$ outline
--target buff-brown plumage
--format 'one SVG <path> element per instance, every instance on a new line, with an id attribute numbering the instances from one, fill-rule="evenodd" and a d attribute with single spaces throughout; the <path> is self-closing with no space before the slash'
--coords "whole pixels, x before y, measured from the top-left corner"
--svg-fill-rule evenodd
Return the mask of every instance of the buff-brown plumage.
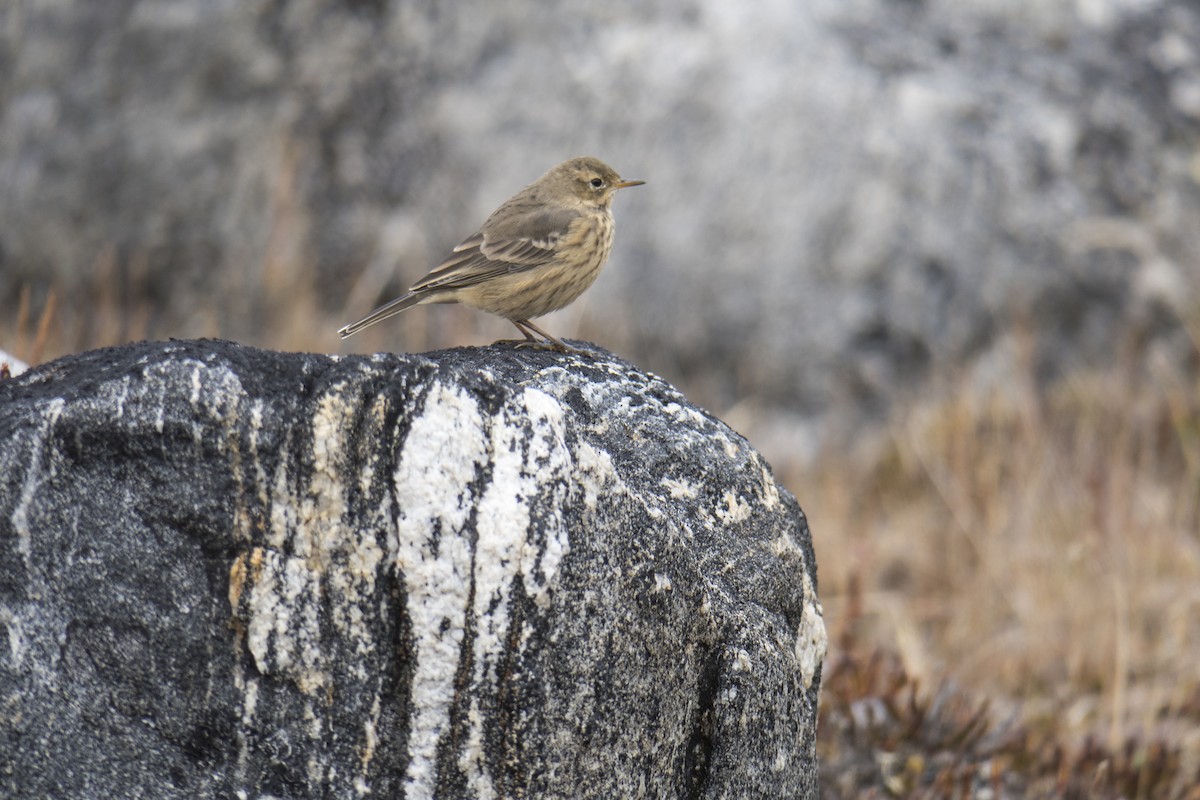
<path id="1" fill-rule="evenodd" d="M 338 332 L 344 338 L 415 305 L 431 303 L 461 303 L 511 320 L 531 344 L 538 342 L 535 334 L 557 349 L 572 349 L 532 324 L 530 320 L 569 305 L 593 283 L 608 258 L 613 240 L 612 200 L 616 190 L 645 182 L 622 180 L 614 170 L 595 158 L 580 157 L 561 163 L 498 207 L 476 233 L 454 248 L 450 256 L 411 287 L 407 293 Z"/>

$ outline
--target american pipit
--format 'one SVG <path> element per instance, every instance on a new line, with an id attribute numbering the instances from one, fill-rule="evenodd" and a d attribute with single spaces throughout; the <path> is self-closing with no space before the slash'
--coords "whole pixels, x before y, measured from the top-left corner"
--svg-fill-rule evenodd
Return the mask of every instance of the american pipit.
<path id="1" fill-rule="evenodd" d="M 342 339 L 413 306 L 430 303 L 460 303 L 506 318 L 524 334 L 523 344 L 542 344 L 537 337 L 559 350 L 573 350 L 533 324 L 530 320 L 569 305 L 594 282 L 611 251 L 614 225 L 610 209 L 615 191 L 622 188 L 639 185 L 645 181 L 625 181 L 611 168 L 595 158 L 581 157 L 562 162 L 501 205 L 484 223 L 480 230 L 453 249 L 452 255 L 412 286 L 407 293 L 338 331 Z"/>

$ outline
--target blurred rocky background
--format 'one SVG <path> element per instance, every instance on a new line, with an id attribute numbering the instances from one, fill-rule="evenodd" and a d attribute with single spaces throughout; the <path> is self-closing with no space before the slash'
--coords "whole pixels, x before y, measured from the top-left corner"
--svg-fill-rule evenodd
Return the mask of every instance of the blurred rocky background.
<path id="1" fill-rule="evenodd" d="M 1030 334 L 1039 377 L 1109 360 L 1129 342 L 1159 348 L 1175 364 L 1194 351 L 1180 318 L 1194 312 L 1200 253 L 1200 7 L 1195 3 L 1119 0 L 718 2 L 571 2 L 550 13 L 533 0 L 470 5 L 412 1 L 11 0 L 0 11 L 0 298 L 11 315 L 25 286 L 38 296 L 57 286 L 58 315 L 88 338 L 88 311 L 102 297 L 138 312 L 133 337 L 217 335 L 281 347 L 338 350 L 334 329 L 406 287 L 512 192 L 571 154 L 594 153 L 648 186 L 617 201 L 619 236 L 610 269 L 580 305 L 548 323 L 554 331 L 595 340 L 671 377 L 718 411 L 745 402 L 812 430 L 853 429 L 948 370 L 1005 380 L 1015 330 Z M 460 312 L 424 309 L 346 347 L 415 349 L 509 333 Z"/>
<path id="2" fill-rule="evenodd" d="M 565 157 L 592 153 L 648 185 L 618 197 L 616 250 L 600 280 L 579 302 L 545 321 L 556 335 L 591 339 L 664 376 L 750 437 L 786 477 L 812 520 L 828 614 L 899 650 L 905 669 L 926 683 L 944 667 L 971 686 L 987 686 L 1117 746 L 1130 732 L 1158 734 L 1158 720 L 1200 713 L 1195 660 L 1200 654 L 1200 385 L 1200 4 L 1192 0 L 778 0 L 741 4 L 721 0 L 447 3 L 424 0 L 6 0 L 0 4 L 0 347 L 27 361 L 136 338 L 219 336 L 278 349 L 364 352 L 486 343 L 514 333 L 507 323 L 456 307 L 419 308 L 342 343 L 334 332 L 417 279 L 505 198 Z"/>

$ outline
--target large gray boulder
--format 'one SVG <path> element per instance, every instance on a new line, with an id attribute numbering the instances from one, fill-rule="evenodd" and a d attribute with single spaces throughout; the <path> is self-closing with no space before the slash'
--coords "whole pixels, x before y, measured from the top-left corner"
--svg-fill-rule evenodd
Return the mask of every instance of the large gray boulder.
<path id="1" fill-rule="evenodd" d="M 747 442 L 657 378 L 599 351 L 576 356 L 499 346 L 410 356 L 335 357 L 267 352 L 217 340 L 135 344 L 61 359 L 0 382 L 0 619 L 8 646 L 0 648 L 0 796 L 15 798 L 515 798 L 816 798 L 814 732 L 824 633 L 811 540 L 802 511 Z"/>

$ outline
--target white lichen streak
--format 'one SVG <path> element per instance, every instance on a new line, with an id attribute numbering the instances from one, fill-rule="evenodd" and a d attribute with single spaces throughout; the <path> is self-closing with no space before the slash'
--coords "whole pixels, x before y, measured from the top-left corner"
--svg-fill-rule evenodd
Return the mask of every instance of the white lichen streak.
<path id="1" fill-rule="evenodd" d="M 809 688 L 821 663 L 823 663 L 827 648 L 827 634 L 823 619 L 823 610 L 817 597 L 806 569 L 801 573 L 805 600 L 795 642 L 795 654 L 799 664 L 805 688 Z"/>
<path id="2" fill-rule="evenodd" d="M 23 631 L 21 619 L 5 607 L 0 607 L 0 624 L 7 630 L 10 655 L 10 663 L 18 669 L 22 667 L 25 655 L 28 650 Z"/>
<path id="3" fill-rule="evenodd" d="M 352 414 L 343 394 L 335 389 L 319 399 L 313 419 L 313 459 L 310 485 L 301 500 L 293 546 L 296 553 L 305 558 L 311 568 L 323 574 L 332 602 L 330 608 L 332 622 L 346 639 L 354 642 L 358 654 L 370 654 L 375 645 L 362 622 L 362 603 L 374 595 L 376 573 L 385 554 L 373 535 L 359 535 L 345 523 L 346 505 L 344 490 L 348 478 L 341 469 L 342 454 L 349 446 L 342 440 L 346 431 L 344 423 Z M 368 678 L 363 661 L 355 661 L 356 677 L 364 681 Z M 345 566 L 331 556 L 335 553 L 345 553 Z"/>
<path id="4" fill-rule="evenodd" d="M 698 492 L 698 486 L 685 479 L 667 478 L 661 479 L 661 485 L 668 490 L 672 499 L 678 500 L 682 499 L 687 500 L 696 499 Z"/>
<path id="5" fill-rule="evenodd" d="M 115 396 L 116 413 L 115 417 L 119 419 L 123 418 L 124 414 L 125 403 L 128 398 L 129 392 L 129 378 L 127 377 L 120 382 L 117 388 L 114 392 Z"/>
<path id="6" fill-rule="evenodd" d="M 258 487 L 258 500 L 265 508 L 270 501 L 267 493 L 268 479 L 258 451 L 259 439 L 259 434 L 264 428 L 263 422 L 264 402 L 260 397 L 251 402 L 249 424 L 249 457 L 255 468 L 255 478 L 254 485 Z M 249 528 L 245 533 L 249 539 Z"/>
<path id="7" fill-rule="evenodd" d="M 200 374 L 204 368 L 203 364 L 196 362 L 193 366 L 191 377 L 192 392 L 189 399 L 191 405 L 196 406 L 199 401 L 202 384 Z"/>
<path id="8" fill-rule="evenodd" d="M 236 782 L 245 782 L 247 773 L 247 767 L 251 756 L 252 742 L 246 732 L 255 730 L 254 718 L 256 713 L 259 684 L 257 677 L 246 677 L 242 663 L 240 659 L 235 662 L 234 680 L 242 698 L 242 714 L 237 731 L 238 749 L 238 756 L 235 770 Z"/>
<path id="9" fill-rule="evenodd" d="M 387 400 L 381 395 L 375 398 L 366 416 L 371 424 L 370 430 L 374 432 L 381 432 L 387 412 Z M 376 465 L 372 460 L 363 464 L 358 476 L 359 489 L 364 496 L 370 496 L 377 477 Z M 376 519 L 382 527 L 385 516 L 384 509 L 379 509 Z"/>
<path id="10" fill-rule="evenodd" d="M 715 509 L 716 516 L 728 525 L 740 523 L 748 519 L 751 515 L 751 509 L 749 503 L 731 490 L 726 490 L 723 496 L 723 505 L 717 505 Z"/>
<path id="11" fill-rule="evenodd" d="M 740 454 L 740 448 L 738 444 L 723 434 L 720 434 L 715 437 L 723 446 L 724 451 L 727 458 L 734 459 Z"/>
<path id="12" fill-rule="evenodd" d="M 381 699 L 377 694 L 373 702 L 370 715 L 364 722 L 364 746 L 359 760 L 361 773 L 355 782 L 355 791 L 360 797 L 371 793 L 370 787 L 365 778 L 378 745 L 378 733 L 377 729 L 381 711 Z"/>
<path id="13" fill-rule="evenodd" d="M 599 499 L 602 493 L 627 493 L 628 489 L 618 478 L 618 474 L 610 456 L 607 452 L 597 449 L 587 442 L 581 440 L 575 444 L 576 469 L 574 477 L 579 486 L 584 492 L 584 504 L 590 510 L 594 510 L 598 507 Z"/>
<path id="14" fill-rule="evenodd" d="M 28 509 L 33 500 L 39 485 L 39 478 L 43 472 L 42 459 L 46 441 L 53 427 L 61 416 L 65 403 L 62 398 L 54 398 L 47 406 L 43 414 L 43 421 L 34 440 L 29 445 L 29 463 L 25 470 L 20 496 L 10 519 L 17 536 L 17 548 L 25 563 L 25 567 L 29 571 L 32 549 L 32 532 L 28 517 Z"/>
<path id="15" fill-rule="evenodd" d="M 765 465 L 761 465 L 762 495 L 762 502 L 765 509 L 769 511 L 775 511 L 780 505 L 780 497 L 778 487 L 776 483 Z"/>
<path id="16" fill-rule="evenodd" d="M 247 627 L 247 646 L 260 673 L 288 676 L 306 694 L 313 695 L 325 686 L 329 678 L 321 668 L 319 613 L 321 593 L 321 574 L 311 570 L 303 560 L 286 556 L 274 551 L 263 551 L 261 573 L 251 586 Z"/>
<path id="17" fill-rule="evenodd" d="M 427 394 L 424 412 L 413 420 L 393 477 L 399 505 L 397 563 L 407 589 L 407 608 L 415 639 L 414 668 L 410 697 L 413 710 L 409 736 L 408 797 L 431 797 L 435 789 L 437 744 L 448 725 L 467 607 L 471 565 L 470 545 L 463 531 L 475 500 L 472 487 L 480 464 L 487 459 L 485 432 L 478 404 L 461 390 L 434 383 Z"/>
<path id="18" fill-rule="evenodd" d="M 312 465 L 309 485 L 300 500 L 300 511 L 293 537 L 292 547 L 295 554 L 308 560 L 316 568 L 326 570 L 332 550 L 347 544 L 347 532 L 340 523 L 345 513 L 345 504 L 342 491 L 343 477 L 337 470 L 334 455 L 339 453 L 343 445 L 339 438 L 343 430 L 341 422 L 353 411 L 346 407 L 340 395 L 335 392 L 324 395 L 318 399 L 312 419 Z"/>
<path id="19" fill-rule="evenodd" d="M 676 402 L 671 402 L 662 407 L 663 412 L 674 417 L 682 423 L 681 428 L 686 428 L 690 427 L 703 428 L 707 421 L 703 414 L 693 408 L 683 406 Z"/>
<path id="20" fill-rule="evenodd" d="M 477 546 L 474 568 L 475 595 L 473 613 L 476 624 L 473 684 L 483 690 L 494 687 L 502 677 L 496 674 L 496 656 L 502 653 L 509 627 L 509 598 L 514 577 L 521 573 L 525 592 L 543 609 L 549 604 L 549 590 L 557 574 L 558 565 L 568 548 L 567 531 L 557 509 L 566 503 L 565 496 L 556 497 L 549 505 L 551 517 L 539 519 L 539 531 L 545 535 L 544 541 L 530 541 L 530 504 L 546 487 L 560 495 L 566 494 L 571 463 L 565 440 L 563 411 L 557 400 L 538 390 L 526 389 L 523 395 L 524 412 L 519 417 L 500 420 L 492 427 L 492 473 L 490 483 L 479 503 L 477 517 Z M 497 796 L 483 760 L 483 720 L 479 704 L 480 691 L 475 691 L 468 712 L 470 730 L 458 764 L 470 782 L 475 797 L 490 800 Z M 527 430 L 520 424 L 522 418 L 530 422 Z"/>
<path id="21" fill-rule="evenodd" d="M 544 392 L 526 388 L 523 398 L 527 415 L 532 424 L 531 439 L 525 467 L 528 494 L 533 493 L 544 487 L 553 487 L 556 497 L 549 505 L 552 518 L 539 521 L 544 526 L 545 542 L 535 543 L 525 542 L 522 551 L 521 571 L 525 578 L 525 589 L 539 607 L 545 609 L 549 603 L 547 591 L 557 574 L 559 563 L 570 547 L 567 532 L 558 510 L 566 505 L 571 459 L 566 443 L 564 412 L 557 400 Z"/>
<path id="22" fill-rule="evenodd" d="M 189 360 L 191 393 L 188 400 L 195 413 L 192 417 L 191 426 L 194 450 L 201 458 L 206 439 L 217 447 L 218 452 L 225 452 L 231 444 L 236 445 L 241 427 L 240 416 L 240 401 L 246 396 L 238 375 L 228 368 L 215 368 L 201 361 Z M 147 380 L 157 382 L 161 388 L 159 406 L 159 417 L 156 421 L 157 431 L 162 432 L 162 409 L 177 380 L 177 364 L 157 364 L 147 367 L 145 374 Z M 212 439 L 212 432 L 219 427 L 226 435 Z"/>
<path id="23" fill-rule="evenodd" d="M 827 648 L 827 634 L 823 620 L 823 610 L 809 574 L 809 569 L 805 566 L 799 570 L 802 587 L 804 603 L 794 645 L 794 651 L 805 687 L 810 687 L 817 669 L 824 659 Z M 791 556 L 796 558 L 800 564 L 805 565 L 805 554 L 789 533 L 785 531 L 771 541 L 771 552 L 778 557 Z"/>
<path id="24" fill-rule="evenodd" d="M 276 499 L 271 502 L 269 515 L 270 523 L 266 538 L 269 546 L 280 551 L 286 546 L 289 535 L 296 525 L 296 511 L 292 502 L 292 488 L 289 482 L 287 464 L 292 446 L 292 434 L 289 428 L 282 449 L 283 455 L 275 471 L 271 497 Z"/>

